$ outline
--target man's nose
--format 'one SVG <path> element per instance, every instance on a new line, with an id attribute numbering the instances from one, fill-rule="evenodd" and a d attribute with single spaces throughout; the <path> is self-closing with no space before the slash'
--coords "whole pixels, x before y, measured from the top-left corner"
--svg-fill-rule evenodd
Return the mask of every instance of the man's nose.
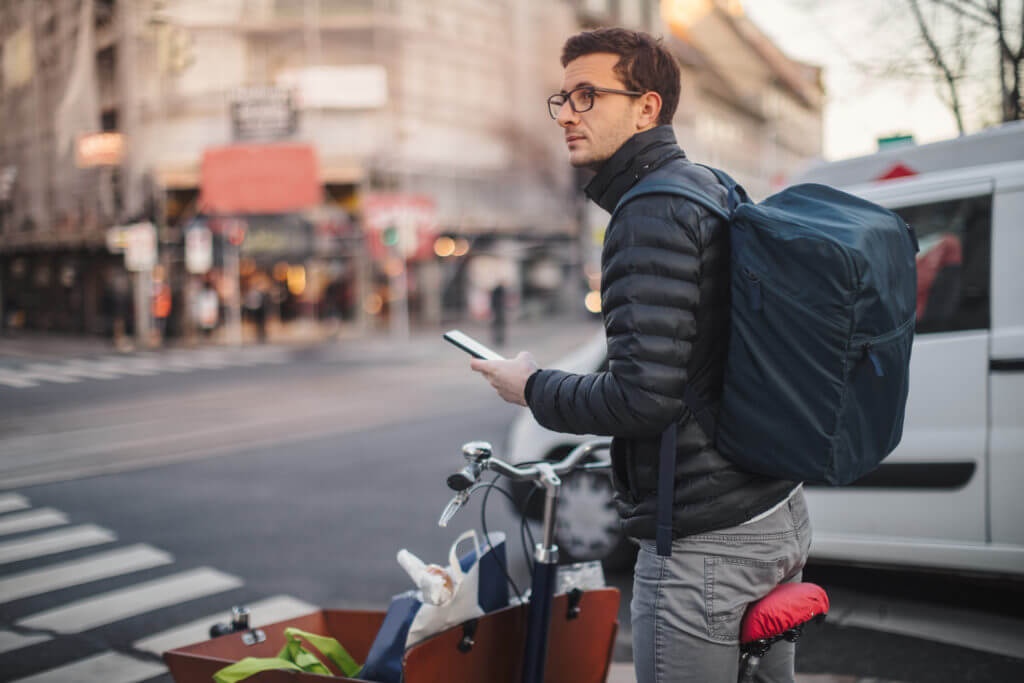
<path id="1" fill-rule="evenodd" d="M 572 125 L 579 121 L 579 115 L 572 107 L 568 100 L 560 107 L 557 119 L 558 124 L 564 128 Z"/>

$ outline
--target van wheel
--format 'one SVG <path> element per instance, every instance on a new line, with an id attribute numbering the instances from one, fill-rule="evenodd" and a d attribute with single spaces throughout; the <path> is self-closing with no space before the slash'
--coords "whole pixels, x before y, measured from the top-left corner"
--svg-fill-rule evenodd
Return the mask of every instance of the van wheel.
<path id="1" fill-rule="evenodd" d="M 637 548 L 621 531 L 619 517 L 612 503 L 613 489 L 607 473 L 577 471 L 564 478 L 559 497 L 555 534 L 562 561 L 568 563 L 596 560 L 601 560 L 605 570 L 609 572 L 631 569 L 635 560 Z"/>

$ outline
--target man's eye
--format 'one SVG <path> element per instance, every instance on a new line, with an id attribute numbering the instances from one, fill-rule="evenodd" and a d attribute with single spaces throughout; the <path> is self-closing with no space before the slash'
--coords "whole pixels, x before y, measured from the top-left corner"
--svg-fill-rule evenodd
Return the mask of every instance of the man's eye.
<path id="1" fill-rule="evenodd" d="M 578 91 L 576 94 L 576 101 L 580 104 L 589 106 L 593 101 L 594 95 L 593 91 Z"/>

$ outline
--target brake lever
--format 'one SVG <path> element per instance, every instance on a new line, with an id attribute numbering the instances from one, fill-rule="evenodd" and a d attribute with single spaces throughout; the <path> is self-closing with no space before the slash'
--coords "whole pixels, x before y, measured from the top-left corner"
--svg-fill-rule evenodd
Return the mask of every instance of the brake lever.
<path id="1" fill-rule="evenodd" d="M 457 493 L 449 502 L 442 514 L 438 523 L 440 527 L 446 527 L 448 523 L 454 515 L 466 501 L 470 495 L 471 489 L 467 489 Z"/>

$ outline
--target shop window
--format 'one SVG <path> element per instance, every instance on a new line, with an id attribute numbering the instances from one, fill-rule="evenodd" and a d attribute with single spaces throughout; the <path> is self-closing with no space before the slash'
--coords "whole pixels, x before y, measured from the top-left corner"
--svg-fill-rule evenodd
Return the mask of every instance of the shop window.
<path id="1" fill-rule="evenodd" d="M 917 317 L 917 333 L 925 333 L 986 329 L 990 326 L 991 225 L 992 196 L 986 195 L 902 208 L 894 210 L 916 231 L 921 249 L 917 256 L 918 284 Z"/>

